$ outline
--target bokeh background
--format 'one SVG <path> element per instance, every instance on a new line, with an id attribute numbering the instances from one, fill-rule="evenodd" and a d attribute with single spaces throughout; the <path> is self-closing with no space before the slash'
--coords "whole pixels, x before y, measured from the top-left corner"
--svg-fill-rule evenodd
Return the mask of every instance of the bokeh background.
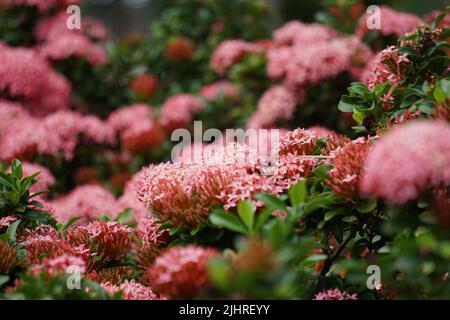
<path id="1" fill-rule="evenodd" d="M 131 33 L 143 33 L 148 31 L 150 24 L 161 16 L 161 12 L 168 6 L 172 5 L 176 0 L 88 0 L 83 3 L 82 10 L 84 14 L 100 18 L 109 28 L 114 38 L 119 39 Z M 323 9 L 323 5 L 328 1 L 325 0 L 269 0 L 276 20 L 268 22 L 278 26 L 287 21 L 296 19 L 308 22 L 314 21 L 319 11 Z M 395 9 L 401 11 L 423 14 L 427 13 L 438 7 L 442 7 L 446 4 L 450 4 L 450 1 L 444 0 L 392 0 L 388 1 L 374 0 L 364 2 L 368 5 L 386 4 Z"/>

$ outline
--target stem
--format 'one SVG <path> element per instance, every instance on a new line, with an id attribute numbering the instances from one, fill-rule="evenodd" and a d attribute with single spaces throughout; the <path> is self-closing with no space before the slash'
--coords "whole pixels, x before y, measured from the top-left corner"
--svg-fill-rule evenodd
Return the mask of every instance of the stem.
<path id="1" fill-rule="evenodd" d="M 344 240 L 339 246 L 337 250 L 335 251 L 333 255 L 326 260 L 320 274 L 320 276 L 325 276 L 329 271 L 333 263 L 341 254 L 347 245 L 350 241 L 355 236 L 356 232 L 352 231 Z"/>

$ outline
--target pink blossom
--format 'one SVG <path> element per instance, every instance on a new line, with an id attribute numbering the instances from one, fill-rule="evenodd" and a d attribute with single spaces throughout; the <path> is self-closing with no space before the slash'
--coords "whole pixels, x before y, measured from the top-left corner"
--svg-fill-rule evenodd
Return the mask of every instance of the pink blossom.
<path id="1" fill-rule="evenodd" d="M 299 45 L 306 46 L 323 42 L 327 42 L 329 40 L 333 38 L 337 35 L 336 31 L 324 25 L 316 23 L 308 24 L 303 23 L 299 21 L 290 21 L 275 31 L 273 37 L 274 42 L 279 46 L 284 46 Z"/>
<path id="2" fill-rule="evenodd" d="M 0 58 L 2 62 L 0 65 L 0 90 L 4 90 L 9 97 L 23 99 L 23 101 L 30 105 L 31 111 L 37 114 L 46 114 L 48 112 L 66 108 L 69 103 L 71 90 L 69 82 L 62 76 L 54 72 L 49 64 L 44 60 L 32 49 L 18 48 L 12 48 L 0 43 Z"/>
<path id="3" fill-rule="evenodd" d="M 361 181 L 360 189 L 363 194 L 374 197 L 380 197 L 386 199 L 389 203 L 400 204 L 415 199 L 430 187 L 450 184 L 450 128 L 447 123 L 436 120 L 426 120 L 424 121 L 413 121 L 392 129 L 380 138 L 369 152 L 364 165 L 364 174 Z"/>
<path id="4" fill-rule="evenodd" d="M 78 216 L 88 220 L 94 219 L 103 215 L 108 215 L 112 217 L 116 216 L 117 212 L 116 199 L 109 191 L 98 185 L 84 185 L 78 187 L 67 194 L 56 199 L 52 204 L 54 206 L 58 221 L 65 222 L 74 217 Z"/>
<path id="5" fill-rule="evenodd" d="M 409 32 L 415 29 L 422 23 L 421 19 L 417 16 L 409 13 L 399 12 L 392 9 L 387 6 L 383 5 L 380 8 L 380 13 L 381 21 L 380 25 L 381 29 L 378 31 L 384 36 L 393 36 L 400 37 Z M 367 14 L 362 16 L 361 17 L 356 31 L 356 35 L 362 39 L 369 31 L 367 27 L 367 20 L 370 19 L 369 15 Z"/>
<path id="6" fill-rule="evenodd" d="M 222 81 L 218 81 L 202 87 L 199 92 L 200 96 L 204 98 L 209 101 L 213 101 L 220 97 L 227 99 L 236 99 L 239 95 L 239 89 L 228 81 L 224 80 Z"/>
<path id="7" fill-rule="evenodd" d="M 355 294 L 350 294 L 345 291 L 341 291 L 337 288 L 333 289 L 325 289 L 322 291 L 316 294 L 314 300 L 358 300 L 356 292 Z"/>
<path id="8" fill-rule="evenodd" d="M 200 293 L 205 287 L 209 281 L 207 266 L 209 260 L 220 254 L 214 249 L 188 246 L 186 247 L 174 247 L 168 250 L 162 255 L 157 258 L 153 266 L 147 270 L 148 275 L 152 285 L 152 289 L 159 293 L 176 298 L 187 298 L 192 297 Z"/>
<path id="9" fill-rule="evenodd" d="M 165 299 L 164 296 L 158 295 L 153 292 L 150 288 L 143 285 L 139 283 L 134 280 L 126 280 L 120 284 L 115 286 L 112 282 L 101 283 L 102 287 L 110 294 L 115 294 L 121 292 L 123 299 L 128 300 L 161 300 Z"/>
<path id="10" fill-rule="evenodd" d="M 52 38 L 48 40 L 38 49 L 40 54 L 44 57 L 51 60 L 62 60 L 67 59 L 73 56 L 80 58 L 86 58 L 92 65 L 101 65 L 107 63 L 107 57 L 103 49 L 99 46 L 91 42 L 88 37 L 81 34 L 69 33 L 63 33 L 57 37 Z"/>
<path id="11" fill-rule="evenodd" d="M 283 119 L 288 120 L 292 118 L 297 103 L 297 99 L 295 95 L 284 87 L 279 85 L 277 85 L 267 90 L 260 99 L 258 103 L 256 112 L 253 114 L 247 125 L 248 128 L 268 128 L 273 126 L 278 119 Z"/>
<path id="12" fill-rule="evenodd" d="M 191 122 L 193 118 L 193 114 L 203 108 L 203 104 L 200 99 L 192 95 L 188 94 L 177 94 L 167 99 L 164 103 L 161 109 L 160 115 L 159 122 L 166 130 L 170 132 L 177 128 L 182 128 L 186 126 Z"/>
<path id="13" fill-rule="evenodd" d="M 225 40 L 216 48 L 212 55 L 210 62 L 210 68 L 216 72 L 217 74 L 222 75 L 234 64 L 240 61 L 246 53 L 258 51 L 259 49 L 251 43 L 241 40 Z"/>
<path id="14" fill-rule="evenodd" d="M 57 257 L 44 259 L 42 263 L 34 265 L 30 268 L 29 273 L 36 277 L 39 273 L 44 272 L 45 275 L 50 276 L 62 276 L 68 274 L 72 274 L 75 272 L 85 273 L 86 269 L 86 264 L 84 260 L 80 257 L 64 254 Z"/>

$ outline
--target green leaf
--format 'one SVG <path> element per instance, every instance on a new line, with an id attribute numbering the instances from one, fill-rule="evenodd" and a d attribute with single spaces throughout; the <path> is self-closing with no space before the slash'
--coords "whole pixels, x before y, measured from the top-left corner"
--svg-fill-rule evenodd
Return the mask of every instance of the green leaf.
<path id="1" fill-rule="evenodd" d="M 260 193 L 255 195 L 255 199 L 262 201 L 267 207 L 272 209 L 273 210 L 278 210 L 285 211 L 286 213 L 287 209 L 286 206 L 283 200 L 275 196 L 268 194 L 262 194 Z"/>
<path id="2" fill-rule="evenodd" d="M 344 214 L 348 213 L 347 209 L 343 208 L 338 208 L 338 209 L 330 211 L 329 211 L 325 214 L 324 219 L 326 222 L 331 220 L 334 217 L 340 215 L 346 215 Z"/>
<path id="3" fill-rule="evenodd" d="M 128 208 L 128 209 L 125 210 L 119 213 L 119 214 L 115 220 L 116 221 L 120 222 L 121 224 L 125 224 L 129 222 L 129 221 L 133 219 L 132 210 Z"/>
<path id="4" fill-rule="evenodd" d="M 300 204 L 305 202 L 307 195 L 307 190 L 306 181 L 307 180 L 303 179 L 301 181 L 291 187 L 288 191 L 289 199 L 292 205 L 296 207 L 298 207 Z"/>
<path id="5" fill-rule="evenodd" d="M 329 192 L 325 192 L 323 193 L 318 195 L 313 198 L 308 202 L 305 205 L 305 214 L 309 214 L 321 208 L 324 209 L 331 209 L 336 202 L 340 198 L 333 193 Z"/>
<path id="6" fill-rule="evenodd" d="M 368 213 L 373 211 L 377 206 L 377 201 L 374 199 L 365 199 L 356 203 L 355 208 L 359 213 Z"/>
<path id="7" fill-rule="evenodd" d="M 355 111 L 353 114 L 353 118 L 357 123 L 361 125 L 363 122 L 365 118 L 365 114 L 363 112 L 359 111 Z"/>
<path id="8" fill-rule="evenodd" d="M 355 104 L 353 100 L 349 97 L 347 96 L 343 96 L 340 101 L 338 105 L 338 109 L 342 112 L 352 112 Z"/>
<path id="9" fill-rule="evenodd" d="M 8 227 L 6 232 L 8 239 L 8 240 L 11 244 L 15 242 L 16 240 L 16 235 L 17 229 L 19 225 L 21 222 L 21 220 L 17 220 Z"/>
<path id="10" fill-rule="evenodd" d="M 251 202 L 247 200 L 243 200 L 238 203 L 237 207 L 237 211 L 240 218 L 248 230 L 252 231 L 254 222 L 255 212 L 256 208 L 255 207 Z"/>
<path id="11" fill-rule="evenodd" d="M 0 275 L 0 287 L 7 283 L 9 280 L 10 279 L 8 275 Z"/>
<path id="12" fill-rule="evenodd" d="M 238 218 L 237 216 L 232 213 L 223 211 L 224 210 L 218 209 L 213 211 L 210 215 L 209 219 L 212 224 L 218 227 L 222 227 L 228 229 L 232 231 L 242 233 L 246 235 L 247 231 L 245 227 Z"/>

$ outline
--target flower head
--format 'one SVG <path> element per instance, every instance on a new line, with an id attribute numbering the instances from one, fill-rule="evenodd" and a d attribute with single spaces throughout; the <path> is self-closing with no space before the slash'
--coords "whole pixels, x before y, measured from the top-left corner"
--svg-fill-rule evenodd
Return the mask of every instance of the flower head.
<path id="1" fill-rule="evenodd" d="M 322 291 L 316 294 L 314 300 L 358 300 L 356 292 L 355 294 L 350 294 L 345 291 L 341 291 L 337 288 L 333 289 L 325 289 Z"/>
<path id="2" fill-rule="evenodd" d="M 215 249 L 188 246 L 186 247 L 175 247 L 168 250 L 163 254 L 157 258 L 153 266 L 147 270 L 146 276 L 149 277 L 152 289 L 159 293 L 175 298 L 187 298 L 192 297 L 200 293 L 208 283 L 209 279 L 207 269 L 207 264 L 209 260 L 219 254 Z"/>
<path id="3" fill-rule="evenodd" d="M 423 121 L 413 121 L 394 128 L 379 139 L 368 153 L 364 166 L 364 173 L 361 181 L 360 188 L 362 193 L 370 196 L 383 198 L 392 203 L 399 204 L 415 199 L 428 188 L 441 185 L 446 186 L 450 184 L 450 127 L 447 123 L 436 120 L 427 120 Z"/>

